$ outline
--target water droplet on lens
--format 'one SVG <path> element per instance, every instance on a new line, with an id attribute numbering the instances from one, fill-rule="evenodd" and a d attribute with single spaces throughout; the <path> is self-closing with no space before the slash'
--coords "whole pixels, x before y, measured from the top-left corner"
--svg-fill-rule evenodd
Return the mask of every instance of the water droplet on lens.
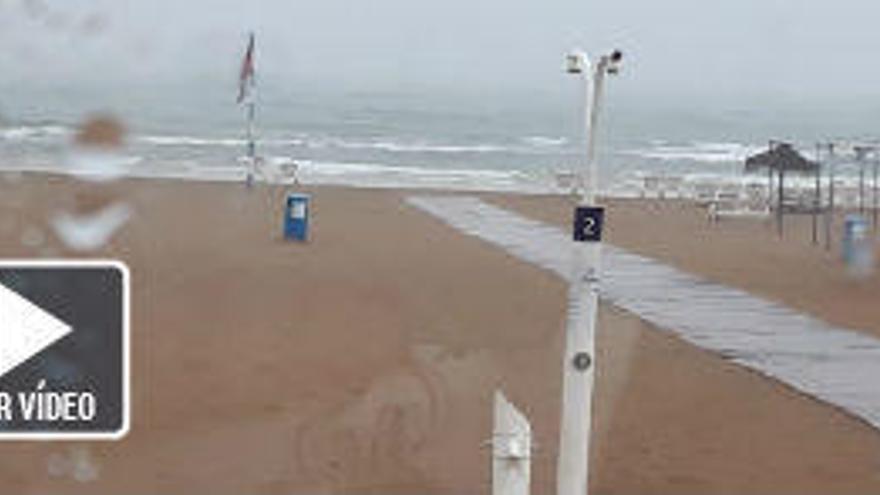
<path id="1" fill-rule="evenodd" d="M 65 475 L 69 470 L 69 462 L 61 453 L 52 453 L 47 460 L 47 471 L 50 476 L 55 477 L 60 477 Z"/>
<path id="2" fill-rule="evenodd" d="M 55 215 L 51 220 L 51 224 L 57 236 L 67 247 L 76 251 L 89 251 L 98 249 L 105 245 L 120 228 L 126 224 L 132 215 L 132 208 L 127 203 L 114 203 L 94 213 L 88 214 L 75 215 L 68 212 L 62 212 Z"/>
<path id="3" fill-rule="evenodd" d="M 28 227 L 23 231 L 21 238 L 21 244 L 27 247 L 34 248 L 41 246 L 45 243 L 45 235 L 42 230 L 35 227 Z"/>
<path id="4" fill-rule="evenodd" d="M 88 118 L 78 127 L 74 136 L 73 147 L 67 158 L 68 164 L 72 174 L 81 179 L 93 182 L 106 182 L 116 180 L 126 175 L 130 166 L 140 161 L 140 158 L 124 156 L 121 152 L 124 146 L 127 130 L 121 122 L 112 116 L 99 115 Z"/>

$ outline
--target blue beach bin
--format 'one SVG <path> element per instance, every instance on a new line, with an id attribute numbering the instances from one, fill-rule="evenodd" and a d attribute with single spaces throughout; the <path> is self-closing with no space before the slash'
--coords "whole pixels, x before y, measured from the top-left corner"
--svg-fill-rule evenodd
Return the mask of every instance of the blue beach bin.
<path id="1" fill-rule="evenodd" d="M 310 205 L 310 195 L 306 194 L 288 193 L 286 197 L 283 226 L 284 230 L 284 238 L 287 240 L 303 242 L 308 240 Z"/>
<path id="2" fill-rule="evenodd" d="M 842 244 L 842 254 L 843 260 L 851 271 L 860 274 L 867 274 L 872 270 L 874 261 L 873 256 L 873 247 L 868 231 L 867 221 L 862 215 L 850 214 L 845 217 Z"/>

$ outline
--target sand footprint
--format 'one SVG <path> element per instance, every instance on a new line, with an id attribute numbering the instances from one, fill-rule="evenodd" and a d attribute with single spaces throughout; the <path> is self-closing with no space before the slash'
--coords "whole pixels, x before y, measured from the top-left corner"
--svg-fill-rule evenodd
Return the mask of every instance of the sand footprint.
<path id="1" fill-rule="evenodd" d="M 417 474 L 419 455 L 434 436 L 442 432 L 442 402 L 437 381 L 418 369 L 410 369 L 379 378 L 369 390 L 333 413 L 314 417 L 303 423 L 297 431 L 296 442 L 296 457 L 299 474 L 317 483 L 329 483 L 333 485 L 361 486 Z"/>

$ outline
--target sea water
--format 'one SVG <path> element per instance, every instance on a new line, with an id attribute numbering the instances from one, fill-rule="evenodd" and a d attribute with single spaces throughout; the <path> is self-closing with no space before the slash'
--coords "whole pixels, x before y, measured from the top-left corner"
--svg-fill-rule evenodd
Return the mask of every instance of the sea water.
<path id="1" fill-rule="evenodd" d="M 487 190 L 548 191 L 559 190 L 559 177 L 582 166 L 583 147 L 582 106 L 575 84 L 551 90 L 460 90 L 406 87 L 365 91 L 263 85 L 258 93 L 257 120 L 258 151 L 269 165 L 295 159 L 302 182 L 364 186 L 421 187 Z M 73 88 L 49 84 L 3 88 L 0 94 L 0 169 L 62 171 L 70 165 L 66 155 L 76 125 L 92 113 L 109 113 L 123 120 L 130 129 L 127 144 L 130 175 L 205 180 L 239 180 L 245 173 L 238 159 L 244 154 L 244 109 L 234 104 L 234 86 L 208 81 L 185 83 L 158 83 L 101 88 L 79 85 Z M 627 196 L 644 187 L 644 177 L 674 177 L 686 182 L 762 182 L 766 177 L 742 175 L 744 158 L 765 148 L 769 139 L 792 139 L 811 157 L 815 140 L 844 137 L 860 138 L 871 129 L 870 111 L 853 107 L 743 99 L 732 101 L 694 101 L 618 94 L 610 90 L 602 118 L 600 154 L 602 188 L 608 192 Z M 855 169 L 842 166 L 839 173 L 851 181 Z"/>

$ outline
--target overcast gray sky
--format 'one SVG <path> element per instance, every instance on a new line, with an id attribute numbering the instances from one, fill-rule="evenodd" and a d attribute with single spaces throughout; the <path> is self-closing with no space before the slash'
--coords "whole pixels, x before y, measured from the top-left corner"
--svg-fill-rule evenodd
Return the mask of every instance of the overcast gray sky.
<path id="1" fill-rule="evenodd" d="M 233 77 L 247 29 L 258 32 L 260 79 L 280 84 L 313 84 L 392 89 L 406 84 L 483 90 L 494 87 L 552 91 L 560 82 L 562 53 L 575 45 L 591 50 L 619 47 L 627 53 L 626 68 L 616 90 L 632 96 L 695 95 L 787 95 L 831 98 L 880 95 L 880 33 L 880 4 L 869 0 L 532 0 L 261 0 L 0 0 L 0 84 L 47 80 L 117 84 L 138 81 L 182 82 Z"/>

